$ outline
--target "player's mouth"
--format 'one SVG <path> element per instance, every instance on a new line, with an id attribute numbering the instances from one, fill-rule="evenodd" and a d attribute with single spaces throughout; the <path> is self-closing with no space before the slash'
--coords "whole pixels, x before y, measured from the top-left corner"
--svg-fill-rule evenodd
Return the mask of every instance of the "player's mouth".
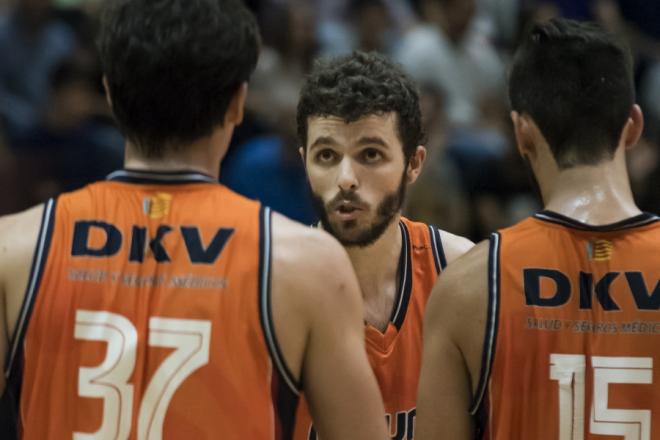
<path id="1" fill-rule="evenodd" d="M 335 208 L 335 212 L 337 216 L 338 216 L 340 220 L 345 221 L 355 220 L 360 213 L 363 209 L 359 206 L 354 203 L 350 202 L 342 202 Z"/>

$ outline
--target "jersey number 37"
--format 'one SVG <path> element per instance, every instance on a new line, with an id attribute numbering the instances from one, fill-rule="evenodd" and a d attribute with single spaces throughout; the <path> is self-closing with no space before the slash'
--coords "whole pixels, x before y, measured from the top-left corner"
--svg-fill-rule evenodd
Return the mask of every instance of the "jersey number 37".
<path id="1" fill-rule="evenodd" d="M 95 433 L 73 432 L 73 440 L 113 439 L 126 439 L 130 435 L 133 411 L 133 385 L 127 382 L 135 369 L 138 339 L 136 327 L 124 316 L 108 312 L 78 310 L 76 314 L 75 339 L 107 342 L 106 357 L 100 365 L 93 367 L 80 367 L 78 379 L 78 392 L 81 397 L 103 399 L 103 416 L 101 425 Z M 149 331 L 148 346 L 153 347 L 166 347 L 175 349 L 159 366 L 148 385 L 141 400 L 137 421 L 137 440 L 161 439 L 165 416 L 172 397 L 179 386 L 196 370 L 208 363 L 211 332 L 210 321 L 151 317 L 148 326 Z"/>

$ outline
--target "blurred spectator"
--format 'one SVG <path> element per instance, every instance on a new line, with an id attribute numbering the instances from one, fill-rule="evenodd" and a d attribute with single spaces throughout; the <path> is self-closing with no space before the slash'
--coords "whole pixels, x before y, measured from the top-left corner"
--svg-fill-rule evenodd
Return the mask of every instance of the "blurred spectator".
<path id="1" fill-rule="evenodd" d="M 264 45 L 261 52 L 257 68 L 251 80 L 247 104 L 246 120 L 238 129 L 227 155 L 223 162 L 220 177 L 221 182 L 244 196 L 259 200 L 279 212 L 303 223 L 310 224 L 316 219 L 302 161 L 298 153 L 295 132 L 295 115 L 299 92 L 304 76 L 310 68 L 318 47 L 315 41 L 313 11 L 308 3 L 297 0 L 284 3 L 266 5 L 260 12 Z"/>
<path id="2" fill-rule="evenodd" d="M 403 31 L 414 24 L 415 18 L 411 6 L 407 0 L 315 0 L 319 11 L 316 22 L 316 32 L 320 47 L 320 56 L 335 56 L 347 54 L 355 50 L 372 51 L 377 51 L 385 54 L 392 55 L 397 47 Z"/>
<path id="3" fill-rule="evenodd" d="M 50 76 L 54 67 L 73 53 L 77 44 L 73 32 L 64 24 L 55 18 L 49 0 L 19 0 L 13 13 L 0 17 L 0 84 L 0 118 L 4 121 L 10 143 L 15 137 L 27 133 L 38 124 L 47 104 Z"/>
<path id="4" fill-rule="evenodd" d="M 407 197 L 404 212 L 406 216 L 453 232 L 460 235 L 466 235 L 472 232 L 469 208 L 462 184 L 453 162 L 447 159 L 446 142 L 447 130 L 445 108 L 445 94 L 432 84 L 422 84 L 420 88 L 420 105 L 422 113 L 423 128 L 427 138 L 426 144 L 427 154 L 426 162 L 422 173 L 416 182 L 408 188 Z"/>
<path id="5" fill-rule="evenodd" d="M 50 104 L 42 121 L 30 132 L 14 139 L 14 146 L 19 155 L 31 154 L 47 158 L 46 163 L 50 164 L 50 168 L 41 171 L 54 180 L 53 191 L 62 190 L 72 190 L 92 181 L 101 179 L 115 169 L 121 168 L 123 159 L 123 139 L 111 122 L 109 107 L 101 90 L 101 72 L 94 54 L 86 51 L 79 51 L 75 56 L 62 62 L 51 75 L 50 89 L 47 94 Z"/>
<path id="6" fill-rule="evenodd" d="M 390 18 L 388 10 L 383 0 L 352 0 L 349 11 L 349 15 L 352 19 L 355 38 L 354 48 L 365 51 L 377 51 L 383 53 L 391 53 L 393 44 L 394 35 L 392 31 L 394 27 Z"/>
<path id="7" fill-rule="evenodd" d="M 481 116 L 480 109 L 484 100 L 491 99 L 503 100 L 505 84 L 505 74 L 504 67 L 494 47 L 473 23 L 477 5 L 475 0 L 420 0 L 417 5 L 423 21 L 408 31 L 403 38 L 396 57 L 419 82 L 433 83 L 446 94 L 448 119 L 452 125 L 475 125 Z"/>
<path id="8" fill-rule="evenodd" d="M 295 123 L 295 111 L 299 92 L 304 76 L 310 68 L 318 48 L 315 38 L 314 29 L 313 12 L 308 4 L 300 0 L 297 0 L 282 4 L 272 4 L 261 11 L 263 44 L 257 67 L 251 79 L 247 105 L 248 109 L 267 125 L 273 127 L 290 126 L 284 129 L 291 132 Z"/>
<path id="9" fill-rule="evenodd" d="M 639 144 L 628 152 L 628 166 L 633 189 L 637 202 L 642 210 L 644 210 L 656 213 L 660 213 L 660 149 L 657 144 L 644 139 L 642 139 Z"/>
<path id="10" fill-rule="evenodd" d="M 295 148 L 295 141 L 278 133 L 272 133 L 253 138 L 243 144 L 232 148 L 223 163 L 219 180 L 235 191 L 247 197 L 259 200 L 273 209 L 295 220 L 310 225 L 317 220 L 302 160 Z"/>

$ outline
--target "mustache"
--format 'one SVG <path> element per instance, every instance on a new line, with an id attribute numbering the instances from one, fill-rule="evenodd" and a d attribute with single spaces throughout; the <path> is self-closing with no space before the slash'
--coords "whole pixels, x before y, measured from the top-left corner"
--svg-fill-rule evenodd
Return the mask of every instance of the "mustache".
<path id="1" fill-rule="evenodd" d="M 351 191 L 340 190 L 338 194 L 330 201 L 326 205 L 329 210 L 334 210 L 338 208 L 345 202 L 349 202 L 359 208 L 364 209 L 368 207 L 368 204 L 361 199 L 355 192 Z"/>

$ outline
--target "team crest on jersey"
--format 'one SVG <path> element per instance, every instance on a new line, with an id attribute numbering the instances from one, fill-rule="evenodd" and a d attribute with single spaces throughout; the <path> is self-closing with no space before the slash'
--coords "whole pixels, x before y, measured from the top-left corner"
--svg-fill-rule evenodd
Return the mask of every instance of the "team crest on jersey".
<path id="1" fill-rule="evenodd" d="M 587 244 L 587 254 L 589 259 L 593 261 L 610 261 L 613 251 L 613 244 L 611 241 L 603 239 L 596 239 L 590 240 Z"/>
<path id="2" fill-rule="evenodd" d="M 169 213 L 172 199 L 172 195 L 167 193 L 158 193 L 152 197 L 146 197 L 143 202 L 143 206 L 144 212 L 150 218 L 156 220 L 160 219 L 168 215 Z"/>

